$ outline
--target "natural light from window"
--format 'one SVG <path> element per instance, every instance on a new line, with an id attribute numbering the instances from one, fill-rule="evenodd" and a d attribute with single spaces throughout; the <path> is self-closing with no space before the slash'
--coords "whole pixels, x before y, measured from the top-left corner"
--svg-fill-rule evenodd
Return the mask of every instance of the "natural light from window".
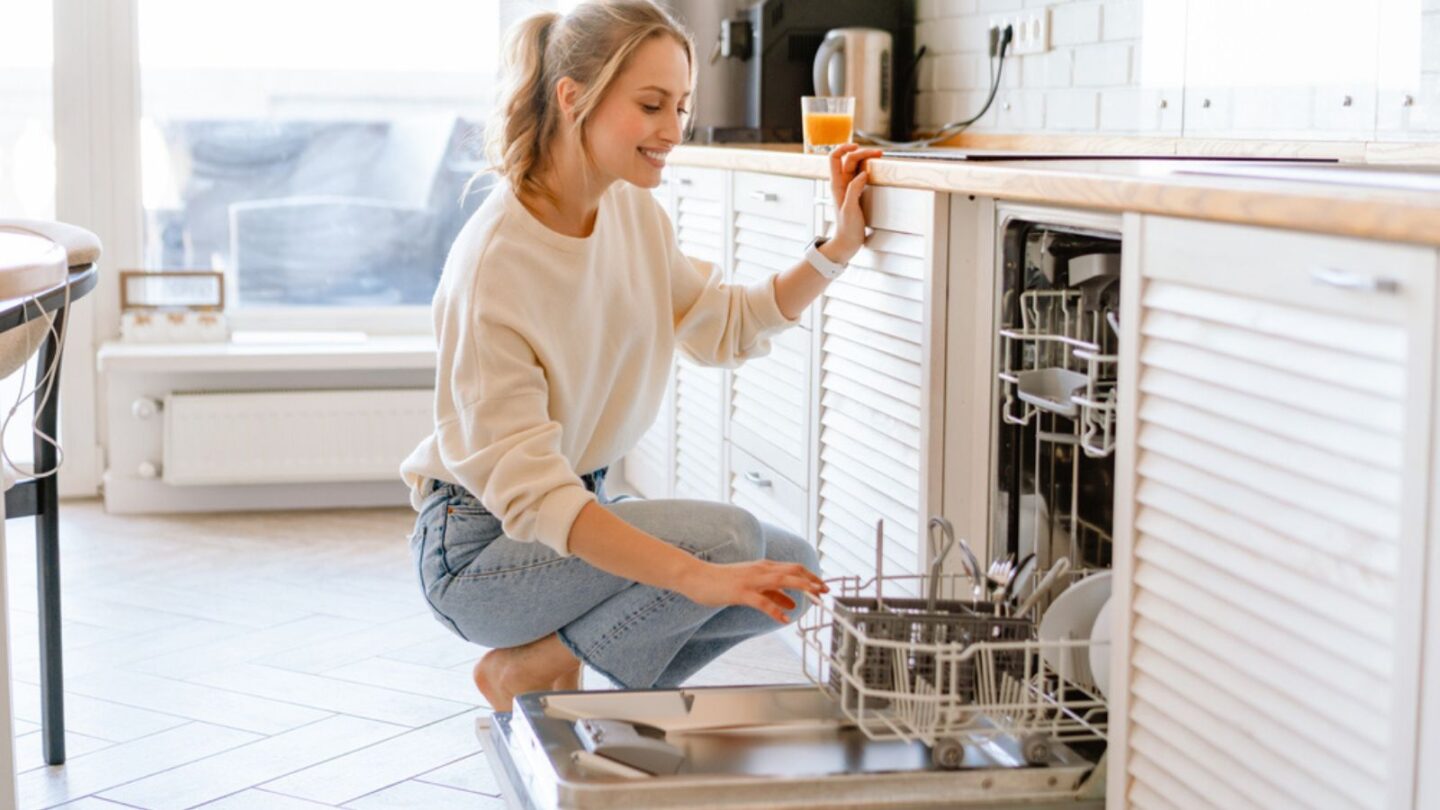
<path id="1" fill-rule="evenodd" d="M 499 51 L 499 0 L 138 0 L 142 100 L 141 152 L 145 226 L 144 265 L 151 269 L 221 269 L 227 274 L 227 299 L 236 312 L 284 309 L 372 309 L 429 304 L 449 244 L 482 195 L 459 201 L 466 180 L 481 167 L 482 121 L 492 102 Z"/>

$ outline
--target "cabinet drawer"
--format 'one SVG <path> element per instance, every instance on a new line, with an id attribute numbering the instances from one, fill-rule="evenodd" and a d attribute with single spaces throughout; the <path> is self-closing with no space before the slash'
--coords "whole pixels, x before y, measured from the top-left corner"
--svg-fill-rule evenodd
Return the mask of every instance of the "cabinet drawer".
<path id="1" fill-rule="evenodd" d="M 1319 234 L 1299 233 L 1266 228 L 1161 217 L 1145 217 L 1143 236 L 1145 256 L 1144 277 L 1174 281 L 1200 288 L 1242 294 L 1247 298 L 1379 321 L 1397 323 L 1405 317 L 1419 273 L 1428 273 L 1435 253 L 1432 248 L 1376 242 Z"/>
<path id="2" fill-rule="evenodd" d="M 862 206 L 868 227 L 917 234 L 929 233 L 933 220 L 936 193 L 929 191 L 891 187 L 869 186 L 862 198 Z M 830 226 L 834 224 L 836 215 L 828 181 L 817 181 L 816 200 L 822 210 L 820 217 L 823 226 L 820 230 L 828 233 Z"/>
<path id="3" fill-rule="evenodd" d="M 676 188 L 676 193 L 683 197 L 696 197 L 720 202 L 723 198 L 724 184 L 724 170 L 677 166 L 672 169 L 673 175 L 672 185 Z"/>
<path id="4" fill-rule="evenodd" d="M 748 453 L 732 445 L 731 450 L 729 499 L 731 503 L 749 511 L 761 520 L 783 528 L 803 538 L 808 538 L 805 516 L 808 499 L 806 491 Z"/>
<path id="5" fill-rule="evenodd" d="M 809 226 L 813 220 L 813 186 L 811 180 L 750 172 L 736 172 L 733 177 L 734 199 L 734 210 L 759 214 Z"/>

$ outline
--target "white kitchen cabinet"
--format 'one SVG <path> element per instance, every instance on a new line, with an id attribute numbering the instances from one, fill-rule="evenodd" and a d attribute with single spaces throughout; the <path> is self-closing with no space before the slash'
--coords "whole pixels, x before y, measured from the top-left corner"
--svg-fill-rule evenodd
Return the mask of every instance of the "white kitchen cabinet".
<path id="1" fill-rule="evenodd" d="M 623 477 L 626 483 L 643 497 L 654 499 L 672 497 L 675 485 L 674 471 L 676 455 L 675 410 L 674 406 L 676 382 L 672 364 L 672 374 L 667 386 L 665 395 L 655 420 L 623 460 Z"/>
<path id="2" fill-rule="evenodd" d="M 681 359 L 673 365 L 666 396 L 656 420 L 624 462 L 624 479 L 642 495 L 651 498 L 724 499 L 724 413 L 726 373 L 723 369 L 700 366 Z M 676 166 L 653 192 L 671 217 L 682 252 L 691 258 L 726 268 L 726 215 L 725 172 L 719 170 Z"/>
<path id="3" fill-rule="evenodd" d="M 806 180 L 738 172 L 735 183 L 733 278 L 736 283 L 751 284 L 793 267 L 803 255 L 815 234 L 813 184 Z M 802 314 L 800 325 L 808 330 L 813 324 L 813 305 Z"/>
<path id="4" fill-rule="evenodd" d="M 1299 3 L 1244 0 L 1189 1 L 1184 52 L 1185 78 L 1184 135 L 1193 136 L 1284 138 L 1298 140 L 1371 140 L 1375 132 L 1380 19 L 1374 0 L 1327 0 L 1299 19 Z M 1275 58 L 1274 32 L 1294 29 L 1299 35 L 1287 39 L 1284 58 Z"/>
<path id="5" fill-rule="evenodd" d="M 1437 259 L 1435 249 L 1284 232 L 1252 227 L 1130 215 L 1126 227 L 1115 560 L 1116 638 L 1112 667 L 1109 803 L 1117 807 L 1411 807 L 1415 786 L 1420 680 L 1422 599 L 1430 464 L 1430 416 Z"/>
<path id="6" fill-rule="evenodd" d="M 1376 0 L 1379 11 L 1379 38 L 1384 45 L 1379 52 L 1379 92 L 1377 102 L 1377 141 L 1434 141 L 1440 138 L 1440 5 L 1432 0 Z"/>
<path id="7" fill-rule="evenodd" d="M 678 240 L 684 254 L 694 259 L 705 261 L 722 268 L 726 267 L 725 248 L 725 221 L 724 174 L 723 170 L 686 167 L 675 167 L 670 183 L 674 188 L 674 210 L 672 218 Z"/>
<path id="8" fill-rule="evenodd" d="M 728 415 L 730 441 L 798 486 L 805 487 L 809 474 L 811 332 L 803 323 L 772 338 L 770 354 L 749 360 L 731 372 Z M 736 171 L 732 176 L 733 204 L 732 253 L 734 284 L 753 284 L 795 266 L 814 232 L 814 183 L 805 179 Z"/>
<path id="9" fill-rule="evenodd" d="M 804 488 L 787 480 L 773 469 L 732 443 L 730 447 L 730 478 L 726 500 L 749 511 L 761 520 L 783 528 L 801 537 L 808 537 L 807 494 Z"/>
<path id="10" fill-rule="evenodd" d="M 673 497 L 682 498 L 725 501 L 724 425 L 727 376 L 723 369 L 698 366 L 683 358 L 678 361 L 675 371 L 675 424 L 674 428 L 675 458 Z"/>
<path id="11" fill-rule="evenodd" d="M 885 520 L 885 575 L 918 574 L 925 566 L 924 528 L 930 516 L 940 511 L 939 457 L 943 396 L 943 345 L 948 196 L 925 191 L 876 187 L 867 190 L 864 202 L 872 234 L 846 273 L 823 293 L 818 318 L 818 404 L 816 437 L 816 498 L 818 548 L 826 575 L 873 576 L 875 565 L 875 523 Z M 825 206 L 822 225 L 833 219 L 833 208 Z"/>
<path id="12" fill-rule="evenodd" d="M 730 440 L 773 468 L 792 482 L 803 487 L 808 478 L 808 443 L 811 411 L 810 396 L 811 336 L 809 330 L 794 326 L 771 339 L 771 352 L 763 357 L 752 358 L 731 372 L 728 419 Z"/>

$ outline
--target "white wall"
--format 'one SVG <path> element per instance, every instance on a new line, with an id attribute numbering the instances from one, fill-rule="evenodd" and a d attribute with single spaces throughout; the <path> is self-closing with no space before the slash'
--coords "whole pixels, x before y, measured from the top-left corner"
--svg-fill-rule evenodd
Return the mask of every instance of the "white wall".
<path id="1" fill-rule="evenodd" d="M 1440 138 L 1440 0 L 918 0 L 917 43 L 928 47 L 919 82 L 918 123 L 932 127 L 973 115 L 983 104 L 988 81 L 986 48 L 989 17 L 1021 9 L 1050 8 L 1053 46 L 1048 53 L 1007 58 L 1001 92 L 993 109 L 971 130 L 977 132 L 1026 132 L 1345 140 L 1432 140 Z"/>

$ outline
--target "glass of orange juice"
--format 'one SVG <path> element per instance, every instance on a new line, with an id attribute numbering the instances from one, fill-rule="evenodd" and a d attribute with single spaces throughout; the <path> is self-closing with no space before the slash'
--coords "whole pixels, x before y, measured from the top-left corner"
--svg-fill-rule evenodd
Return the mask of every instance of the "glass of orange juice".
<path id="1" fill-rule="evenodd" d="M 852 137 L 855 98 L 847 96 L 802 96 L 802 111 L 804 150 L 806 154 L 828 154 L 837 146 L 850 142 Z"/>

